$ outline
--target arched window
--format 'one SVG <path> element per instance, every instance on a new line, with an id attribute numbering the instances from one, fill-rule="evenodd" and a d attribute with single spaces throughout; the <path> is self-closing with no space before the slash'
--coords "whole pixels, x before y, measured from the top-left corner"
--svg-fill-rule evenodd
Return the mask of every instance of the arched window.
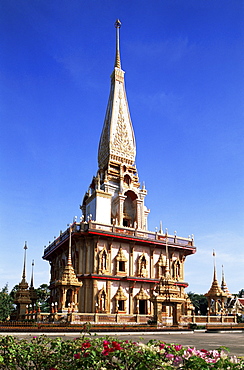
<path id="1" fill-rule="evenodd" d="M 125 312 L 127 308 L 126 309 L 126 304 L 127 296 L 126 296 L 124 291 L 122 287 L 120 285 L 114 297 L 115 305 L 115 313 L 121 312 L 119 311 Z"/>
<path id="2" fill-rule="evenodd" d="M 126 274 L 127 266 L 127 259 L 121 247 L 120 247 L 117 255 L 116 256 L 116 274 L 119 275 L 124 275 Z"/>
<path id="3" fill-rule="evenodd" d="M 130 176 L 127 174 L 124 176 L 124 183 L 128 186 L 130 186 L 131 180 Z"/>
<path id="4" fill-rule="evenodd" d="M 134 191 L 128 190 L 125 194 L 126 197 L 124 201 L 123 214 L 123 226 L 128 227 L 133 227 L 136 220 L 136 203 L 137 195 L 133 192 Z"/>

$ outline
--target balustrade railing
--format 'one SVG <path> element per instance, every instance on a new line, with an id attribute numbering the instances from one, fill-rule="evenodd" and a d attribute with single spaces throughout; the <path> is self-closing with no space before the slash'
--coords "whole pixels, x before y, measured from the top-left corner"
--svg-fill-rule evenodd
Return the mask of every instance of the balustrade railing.
<path id="1" fill-rule="evenodd" d="M 104 232 L 127 235 L 133 237 L 151 240 L 155 240 L 164 244 L 167 242 L 169 246 L 172 245 L 178 246 L 177 245 L 187 248 L 191 248 L 194 247 L 194 241 L 192 237 L 187 238 L 179 237 L 166 234 L 162 234 L 158 232 L 153 232 L 145 230 L 139 230 L 136 228 L 131 228 L 113 225 L 107 225 L 99 223 L 92 221 L 87 222 L 74 223 L 72 226 L 72 233 L 92 231 L 93 230 Z M 61 243 L 69 237 L 69 228 L 66 231 L 62 233 L 48 246 L 44 250 L 44 256 L 53 250 Z"/>

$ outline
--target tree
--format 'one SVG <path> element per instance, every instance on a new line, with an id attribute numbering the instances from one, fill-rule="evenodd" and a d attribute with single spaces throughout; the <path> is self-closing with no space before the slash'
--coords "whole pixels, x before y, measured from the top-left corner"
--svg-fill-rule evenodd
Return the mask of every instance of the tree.
<path id="1" fill-rule="evenodd" d="M 13 309 L 13 300 L 11 296 L 9 295 L 8 290 L 8 285 L 6 284 L 2 289 L 0 292 L 0 321 L 4 321 L 8 319 Z"/>
<path id="2" fill-rule="evenodd" d="M 19 288 L 19 284 L 18 284 L 14 286 L 9 294 L 13 301 L 14 301 L 16 292 L 17 292 Z"/>
<path id="3" fill-rule="evenodd" d="M 187 292 L 188 295 L 191 300 L 191 301 L 195 308 L 195 313 L 198 313 L 200 310 L 200 314 L 202 315 L 206 315 L 207 313 L 208 302 L 206 297 L 205 296 L 201 294 L 197 294 L 193 292 Z"/>
<path id="4" fill-rule="evenodd" d="M 35 289 L 37 296 L 37 302 L 40 303 L 40 307 L 42 312 L 49 312 L 50 306 L 50 292 L 49 288 L 47 284 L 42 284 L 36 289 Z"/>
<path id="5" fill-rule="evenodd" d="M 240 298 L 244 297 L 244 289 L 241 289 L 238 294 L 239 299 Z"/>

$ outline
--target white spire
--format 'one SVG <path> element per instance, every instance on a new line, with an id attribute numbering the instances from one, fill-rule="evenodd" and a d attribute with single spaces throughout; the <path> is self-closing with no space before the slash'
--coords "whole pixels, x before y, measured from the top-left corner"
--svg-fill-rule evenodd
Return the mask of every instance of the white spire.
<path id="1" fill-rule="evenodd" d="M 119 164 L 124 163 L 131 165 L 133 165 L 135 161 L 136 149 L 134 133 L 131 120 L 126 94 L 124 83 L 124 72 L 121 68 L 121 62 L 119 44 L 119 30 L 121 26 L 121 23 L 118 19 L 115 24 L 116 30 L 116 54 L 114 71 L 111 76 L 111 86 L 109 99 L 104 123 L 99 145 L 98 156 L 98 162 L 100 170 L 106 170 L 110 161 L 112 161 Z"/>

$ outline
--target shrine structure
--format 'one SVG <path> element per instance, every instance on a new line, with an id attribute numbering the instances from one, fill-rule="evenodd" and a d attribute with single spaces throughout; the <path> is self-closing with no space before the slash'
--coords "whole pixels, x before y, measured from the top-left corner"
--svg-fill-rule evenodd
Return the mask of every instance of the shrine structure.
<path id="1" fill-rule="evenodd" d="M 118 19 L 115 24 L 116 30 L 116 52 L 114 69 L 111 75 L 111 86 L 106 113 L 98 149 L 98 170 L 93 178 L 80 206 L 82 214 L 80 220 L 76 220 L 45 249 L 43 258 L 50 263 L 51 269 L 50 287 L 51 291 L 51 302 L 57 306 L 57 312 L 64 314 L 71 310 L 76 316 L 75 321 L 79 320 L 79 314 L 99 314 L 98 321 L 109 321 L 113 315 L 120 315 L 120 320 L 131 322 L 138 320 L 146 321 L 151 318 L 161 322 L 167 319 L 170 324 L 178 324 L 180 315 L 190 314 L 193 308 L 185 290 L 188 285 L 184 277 L 184 265 L 186 257 L 196 252 L 193 237 L 184 238 L 177 235 L 171 235 L 161 229 L 157 232 L 148 231 L 147 219 L 150 211 L 145 204 L 147 192 L 145 186 L 140 184 L 135 162 L 136 154 L 136 142 L 127 100 L 124 78 L 124 72 L 121 66 L 120 47 L 120 30 L 121 24 Z"/>

